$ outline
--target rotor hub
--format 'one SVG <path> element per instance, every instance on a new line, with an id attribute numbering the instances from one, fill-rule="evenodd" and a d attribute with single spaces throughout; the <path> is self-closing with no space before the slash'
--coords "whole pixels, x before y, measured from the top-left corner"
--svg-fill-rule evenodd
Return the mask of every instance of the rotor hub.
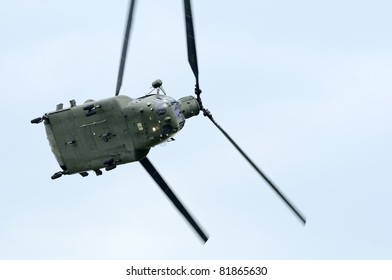
<path id="1" fill-rule="evenodd" d="M 187 96 L 179 99 L 178 101 L 181 108 L 182 113 L 186 119 L 198 115 L 201 109 L 201 108 L 197 99 L 192 96 Z"/>

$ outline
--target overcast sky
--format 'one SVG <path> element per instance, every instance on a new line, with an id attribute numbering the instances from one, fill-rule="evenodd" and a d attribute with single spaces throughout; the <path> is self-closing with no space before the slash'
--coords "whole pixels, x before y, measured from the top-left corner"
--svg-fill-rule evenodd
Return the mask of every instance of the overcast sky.
<path id="1" fill-rule="evenodd" d="M 56 104 L 75 99 L 79 104 L 91 98 L 96 100 L 114 95 L 128 1 L 21 1 L 0 1 L 0 79 L 2 131 L 0 141 L 2 147 L 0 197 L 0 259 L 392 259 L 392 181 L 391 177 L 392 157 L 392 78 L 391 1 L 303 1 L 246 0 L 242 1 L 192 1 L 203 102 L 215 118 L 307 217 L 305 227 L 299 221 L 214 126 L 202 115 L 187 120 L 184 129 L 175 136 L 176 141 L 155 147 L 148 156 L 182 201 L 211 237 L 205 246 L 138 163 L 127 164 L 99 177 L 64 176 L 54 182 L 49 177 L 60 169 L 50 150 L 43 125 L 31 125 L 30 120 L 56 108 Z M 136 97 L 149 93 L 152 80 L 160 78 L 168 95 L 177 99 L 193 94 L 194 78 L 187 61 L 182 0 L 143 0 L 137 4 L 121 95 Z"/>

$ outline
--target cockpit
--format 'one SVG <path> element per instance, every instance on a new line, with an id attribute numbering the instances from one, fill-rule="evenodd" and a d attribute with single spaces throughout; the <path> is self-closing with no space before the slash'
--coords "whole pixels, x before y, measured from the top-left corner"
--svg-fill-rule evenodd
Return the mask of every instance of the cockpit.
<path id="1" fill-rule="evenodd" d="M 150 94 L 137 99 L 133 99 L 129 105 L 128 110 L 128 120 L 134 129 L 136 135 L 134 137 L 135 146 L 138 148 L 149 148 L 166 141 L 183 128 L 185 123 L 185 119 L 198 114 L 199 112 L 199 108 L 196 99 L 190 96 L 182 98 L 178 101 L 169 96 L 160 94 Z"/>

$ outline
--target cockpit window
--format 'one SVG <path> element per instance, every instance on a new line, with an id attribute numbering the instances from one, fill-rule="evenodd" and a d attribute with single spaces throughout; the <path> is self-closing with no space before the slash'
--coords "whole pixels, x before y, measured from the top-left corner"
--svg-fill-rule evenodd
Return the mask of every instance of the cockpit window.
<path id="1" fill-rule="evenodd" d="M 171 104 L 174 105 L 174 110 L 177 118 L 180 118 L 182 114 L 180 106 L 178 102 L 176 101 Z"/>
<path id="2" fill-rule="evenodd" d="M 165 115 L 166 113 L 167 108 L 168 106 L 167 102 L 163 101 L 161 101 L 156 104 L 156 111 L 159 116 Z"/>

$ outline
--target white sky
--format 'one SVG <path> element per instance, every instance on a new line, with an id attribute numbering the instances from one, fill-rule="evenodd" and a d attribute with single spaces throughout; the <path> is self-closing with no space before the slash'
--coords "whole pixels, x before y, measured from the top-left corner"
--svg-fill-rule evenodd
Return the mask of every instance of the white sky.
<path id="1" fill-rule="evenodd" d="M 80 104 L 89 98 L 102 99 L 114 94 L 128 1 L 0 1 L 0 91 L 2 95 L 1 117 L 3 124 L 0 142 L 2 148 L 0 196 L 0 259 L 390 259 L 392 255 L 392 198 L 391 161 L 392 49 L 390 1 L 255 1 L 192 1 L 204 105 L 212 111 L 215 118 L 308 218 L 305 228 L 211 123 L 201 116 L 187 120 L 185 128 L 175 137 L 177 141 L 153 148 L 148 156 L 186 206 L 211 237 L 205 246 L 138 163 L 129 164 L 98 177 L 65 176 L 53 182 L 49 177 L 59 169 L 47 142 L 43 125 L 31 125 L 30 120 L 54 109 L 56 104 L 74 99 Z M 194 79 L 187 61 L 182 1 L 143 0 L 137 4 L 122 93 L 134 97 L 147 93 L 153 80 L 161 78 L 167 93 L 177 99 L 193 93 Z"/>

